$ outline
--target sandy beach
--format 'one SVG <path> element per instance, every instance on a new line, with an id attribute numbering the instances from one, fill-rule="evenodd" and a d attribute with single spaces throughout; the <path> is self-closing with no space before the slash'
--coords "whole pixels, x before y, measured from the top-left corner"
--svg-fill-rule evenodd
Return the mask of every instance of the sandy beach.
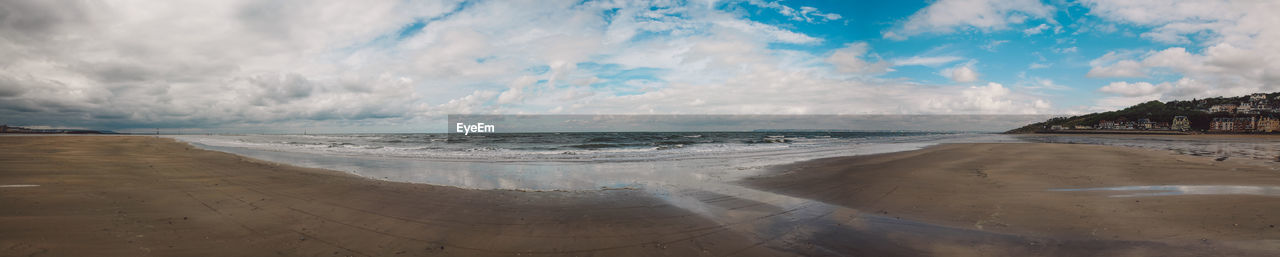
<path id="1" fill-rule="evenodd" d="M 1070 189 L 1149 185 L 1229 185 L 1269 187 L 1280 186 L 1280 171 L 1235 160 L 1219 161 L 1206 157 L 1179 155 L 1164 151 L 1080 144 L 950 144 L 914 151 L 878 155 L 822 159 L 778 168 L 780 174 L 743 182 L 752 186 L 890 216 L 956 227 L 1040 237 L 1084 239 L 1169 242 L 1175 244 L 1218 243 L 1280 252 L 1280 216 L 1280 195 L 1184 195 L 1137 197 L 1108 197 L 1132 193 L 1136 191 L 1051 191 L 1055 189 Z"/>
<path id="2" fill-rule="evenodd" d="M 533 192 L 467 189 L 372 180 L 332 171 L 279 165 L 219 152 L 200 150 L 169 139 L 141 136 L 0 137 L 0 232 L 0 256 L 581 256 L 1155 256 L 1273 256 L 1280 252 L 1280 197 L 1259 195 L 1194 195 L 1109 197 L 1122 191 L 1049 191 L 1055 189 L 1153 185 L 1211 185 L 1280 186 L 1280 173 L 1268 167 L 1155 151 L 1103 146 L 1059 144 L 949 144 L 908 152 L 823 159 L 779 167 L 774 174 L 737 182 L 749 188 L 807 200 L 798 206 L 686 189 L 699 203 L 718 208 L 711 212 L 699 212 L 638 189 L 571 192 Z"/>

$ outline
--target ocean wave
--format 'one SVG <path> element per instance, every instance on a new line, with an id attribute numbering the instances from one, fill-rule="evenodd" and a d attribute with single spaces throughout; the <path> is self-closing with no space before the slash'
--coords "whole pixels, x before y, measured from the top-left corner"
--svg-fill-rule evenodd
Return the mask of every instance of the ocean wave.
<path id="1" fill-rule="evenodd" d="M 327 155 L 366 156 L 393 158 L 449 160 L 504 161 L 635 161 L 700 158 L 719 158 L 727 156 L 765 156 L 783 154 L 801 154 L 826 151 L 839 151 L 865 144 L 878 143 L 928 142 L 957 137 L 971 137 L 971 135 L 928 133 L 903 134 L 899 133 L 793 133 L 789 134 L 729 132 L 718 133 L 582 133 L 494 134 L 483 137 L 464 137 L 439 134 L 288 135 L 198 135 L 176 136 L 180 140 L 213 146 L 245 148 L 280 152 L 295 152 Z"/>

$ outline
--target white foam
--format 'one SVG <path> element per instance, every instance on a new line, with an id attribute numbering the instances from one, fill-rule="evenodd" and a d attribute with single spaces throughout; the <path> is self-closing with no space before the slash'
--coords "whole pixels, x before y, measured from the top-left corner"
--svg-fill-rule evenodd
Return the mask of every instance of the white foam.
<path id="1" fill-rule="evenodd" d="M 389 143 L 382 142 L 395 139 L 388 136 L 354 135 L 346 136 L 296 135 L 216 135 L 212 136 L 194 135 L 172 136 L 178 140 L 212 146 L 244 148 L 260 150 L 348 156 L 367 156 L 391 158 L 474 161 L 639 161 L 762 156 L 781 154 L 793 154 L 849 150 L 853 148 L 864 148 L 870 143 L 942 142 L 960 140 L 972 140 L 976 137 L 992 137 L 972 134 L 938 134 L 928 135 L 858 138 L 786 138 L 790 143 L 702 143 L 669 147 L 536 150 L 515 150 L 503 148 L 474 146 L 470 148 L 464 143 L 453 144 L 429 140 L 419 142 Z M 990 141 L 988 138 L 977 141 Z"/>

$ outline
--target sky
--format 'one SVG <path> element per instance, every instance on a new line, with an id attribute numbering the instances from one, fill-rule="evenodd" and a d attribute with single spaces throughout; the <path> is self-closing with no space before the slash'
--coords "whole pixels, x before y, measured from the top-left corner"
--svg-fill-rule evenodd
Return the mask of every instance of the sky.
<path id="1" fill-rule="evenodd" d="M 448 114 L 1072 114 L 1111 110 L 1150 100 L 1177 100 L 1280 91 L 1280 15 L 1280 1 L 937 0 L 933 1 L 554 1 L 442 1 L 380 0 L 186 1 L 0 0 L 0 123 L 38 127 L 110 129 L 119 131 L 244 132 L 412 132 L 438 130 Z"/>

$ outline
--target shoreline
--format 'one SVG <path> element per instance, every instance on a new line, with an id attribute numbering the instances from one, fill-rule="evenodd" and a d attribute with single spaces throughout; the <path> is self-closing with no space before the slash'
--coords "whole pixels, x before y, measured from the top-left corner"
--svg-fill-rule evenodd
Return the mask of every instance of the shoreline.
<path id="1" fill-rule="evenodd" d="M 15 232 L 0 234 L 0 255 L 78 255 L 131 256 L 152 254 L 168 256 L 263 255 L 269 254 L 363 256 L 428 255 L 506 256 L 520 254 L 555 256 L 603 255 L 614 256 L 764 256 L 854 254 L 885 256 L 1078 256 L 1083 255 L 1142 256 L 1158 253 L 1170 256 L 1228 255 L 1245 256 L 1272 256 L 1280 246 L 1255 236 L 1278 237 L 1270 233 L 1211 235 L 1208 241 L 1184 238 L 1158 238 L 1116 226 L 1100 237 L 1077 236 L 1072 229 L 1044 231 L 1016 220 L 1037 217 L 1021 213 L 1017 197 L 987 197 L 1009 201 L 1001 216 L 976 226 L 946 217 L 971 217 L 974 211 L 954 199 L 935 199 L 928 192 L 986 194 L 1000 195 L 1002 188 L 974 182 L 970 189 L 956 183 L 971 183 L 970 174 L 892 172 L 893 163 L 919 168 L 941 163 L 965 165 L 964 160 L 999 157 L 981 149 L 1047 145 L 1043 144 L 947 144 L 913 151 L 821 159 L 794 164 L 792 172 L 738 181 L 753 188 L 734 191 L 687 188 L 660 193 L 641 190 L 538 192 L 470 189 L 379 180 L 330 170 L 294 167 L 222 152 L 202 150 L 171 139 L 142 136 L 94 137 L 57 136 L 53 137 L 0 137 L 0 184 L 39 185 L 35 187 L 0 187 L 0 230 Z M 1097 201 L 1098 192 L 1039 192 L 1034 199 L 1053 201 L 1068 199 Z M 1192 203 L 1242 203 L 1237 196 L 1194 196 Z M 905 182 L 940 186 L 895 189 L 889 194 L 877 190 L 886 186 L 903 187 Z M 1106 222 L 1062 219 L 1078 226 L 1113 225 Z M 986 172 L 992 179 L 1009 175 L 996 168 Z M 1062 145 L 1068 148 L 1085 147 L 1126 149 L 1102 146 Z M 1057 153 L 1079 153 L 1078 149 L 1057 149 Z M 881 199 L 867 207 L 861 199 Z M 1226 207 L 1223 213 L 1247 212 Z M 949 148 L 958 152 L 938 157 Z M 1253 207 L 1274 210 L 1273 204 Z M 1251 226 L 1266 220 L 1239 223 Z M 993 162 L 1022 165 L 1008 160 Z"/>

